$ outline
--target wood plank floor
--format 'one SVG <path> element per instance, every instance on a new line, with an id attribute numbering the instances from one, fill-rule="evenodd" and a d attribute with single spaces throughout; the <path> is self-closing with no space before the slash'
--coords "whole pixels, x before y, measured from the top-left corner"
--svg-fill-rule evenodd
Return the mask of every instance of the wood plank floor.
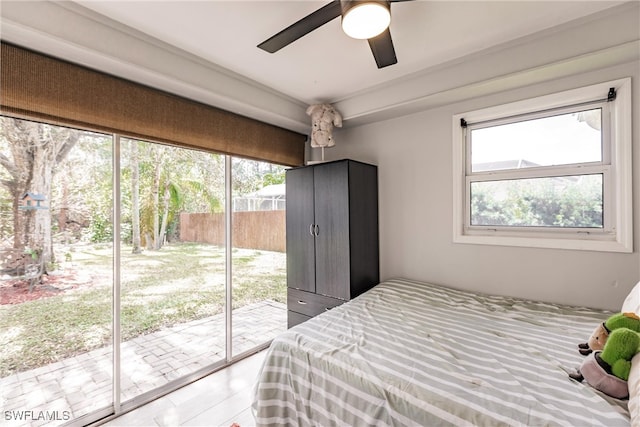
<path id="1" fill-rule="evenodd" d="M 108 422 L 103 426 L 205 426 L 209 427 L 220 426 L 228 427 L 235 422 L 242 427 L 248 427 L 256 425 L 250 410 L 252 389 L 265 356 L 266 351 L 262 351 L 228 367 L 156 400 L 137 409 Z"/>

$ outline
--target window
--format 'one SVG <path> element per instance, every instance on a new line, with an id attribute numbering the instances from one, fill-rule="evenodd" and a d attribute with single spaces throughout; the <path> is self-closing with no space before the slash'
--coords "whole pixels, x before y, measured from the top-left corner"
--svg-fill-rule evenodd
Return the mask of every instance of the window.
<path id="1" fill-rule="evenodd" d="M 454 242 L 484 244 L 627 252 L 632 252 L 631 178 L 631 132 L 630 79 L 623 79 L 504 105 L 458 114 L 453 117 L 454 159 Z"/>

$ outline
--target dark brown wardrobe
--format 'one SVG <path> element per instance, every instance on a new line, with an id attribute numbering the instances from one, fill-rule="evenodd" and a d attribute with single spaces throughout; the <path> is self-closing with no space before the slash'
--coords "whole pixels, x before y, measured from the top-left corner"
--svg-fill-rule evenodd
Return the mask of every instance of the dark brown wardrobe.
<path id="1" fill-rule="evenodd" d="M 379 281 L 378 197 L 377 184 L 377 166 L 351 160 L 337 161 L 290 169 L 286 174 L 286 227 L 288 306 L 288 327 L 293 326 L 345 302 L 376 285 Z"/>

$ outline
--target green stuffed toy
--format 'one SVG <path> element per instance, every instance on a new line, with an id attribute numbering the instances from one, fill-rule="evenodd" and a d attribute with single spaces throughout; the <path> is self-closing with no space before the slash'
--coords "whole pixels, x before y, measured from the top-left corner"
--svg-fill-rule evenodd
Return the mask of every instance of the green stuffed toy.
<path id="1" fill-rule="evenodd" d="M 618 313 L 611 316 L 604 322 L 598 325 L 590 337 L 587 343 L 582 343 L 578 345 L 580 354 L 587 355 L 593 351 L 602 350 L 606 342 L 609 335 L 613 330 L 624 327 L 640 333 L 640 318 L 633 313 Z"/>
<path id="2" fill-rule="evenodd" d="M 627 328 L 620 328 L 613 331 L 610 335 L 599 357 L 610 366 L 612 374 L 621 379 L 628 380 L 630 369 L 631 371 L 631 360 L 640 350 L 640 336 L 637 332 Z"/>
<path id="3" fill-rule="evenodd" d="M 586 380 L 590 386 L 610 396 L 621 399 L 628 397 L 628 389 L 627 382 L 631 368 L 631 360 L 640 350 L 640 319 L 635 313 L 618 313 L 610 318 L 601 325 L 603 330 L 596 329 L 593 333 L 599 338 L 592 341 L 594 335 L 590 339 L 588 348 L 595 351 L 590 352 L 578 371 L 568 375 L 573 379 L 579 381 Z M 584 349 L 583 345 L 578 345 L 582 354 Z M 602 351 L 596 348 L 602 344 Z"/>

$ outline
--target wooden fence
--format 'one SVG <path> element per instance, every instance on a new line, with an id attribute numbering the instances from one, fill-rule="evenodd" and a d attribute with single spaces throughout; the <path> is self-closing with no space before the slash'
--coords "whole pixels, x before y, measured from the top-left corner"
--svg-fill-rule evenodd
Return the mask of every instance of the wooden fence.
<path id="1" fill-rule="evenodd" d="M 233 212 L 232 225 L 232 239 L 233 247 L 284 252 L 286 251 L 285 210 Z M 224 213 L 215 214 L 205 213 L 180 213 L 180 240 L 186 242 L 198 242 L 219 245 L 225 245 L 225 222 Z"/>

